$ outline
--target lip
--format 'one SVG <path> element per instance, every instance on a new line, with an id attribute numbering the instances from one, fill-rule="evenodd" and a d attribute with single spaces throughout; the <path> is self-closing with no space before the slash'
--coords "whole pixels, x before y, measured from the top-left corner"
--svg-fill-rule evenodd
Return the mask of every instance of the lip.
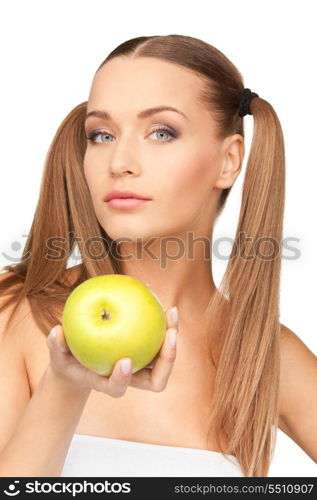
<path id="1" fill-rule="evenodd" d="M 104 201 L 107 202 L 111 201 L 113 199 L 122 199 L 127 198 L 132 199 L 130 198 L 142 200 L 147 200 L 151 199 L 148 196 L 137 193 L 127 190 L 114 190 L 110 192 L 105 196 Z"/>
<path id="2" fill-rule="evenodd" d="M 133 198 L 114 198 L 107 202 L 107 205 L 111 207 L 112 208 L 122 210 L 129 210 L 135 208 L 148 202 L 149 200 L 145 199 Z"/>

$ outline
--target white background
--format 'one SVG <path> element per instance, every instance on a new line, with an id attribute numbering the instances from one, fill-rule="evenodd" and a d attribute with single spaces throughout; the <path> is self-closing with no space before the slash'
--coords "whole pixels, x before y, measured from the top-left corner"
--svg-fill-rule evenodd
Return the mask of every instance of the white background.
<path id="1" fill-rule="evenodd" d="M 293 330 L 316 355 L 317 349 L 315 312 L 316 308 L 316 215 L 317 211 L 316 190 L 316 64 L 316 35 L 314 9 L 314 1 L 208 1 L 103 1 L 23 1 L 4 3 L 0 20 L 1 74 L 0 84 L 1 100 L 0 136 L 1 140 L 0 214 L 1 220 L 0 267 L 19 258 L 32 221 L 38 197 L 44 158 L 57 127 L 69 111 L 80 102 L 87 100 L 92 77 L 98 66 L 111 50 L 124 41 L 139 36 L 181 34 L 200 38 L 220 49 L 242 72 L 245 85 L 270 102 L 280 118 L 285 138 L 287 168 L 284 237 L 297 238 L 290 244 L 299 250 L 301 256 L 294 260 L 282 259 L 281 322 Z M 277 446 L 270 472 L 270 476 L 316 476 L 316 464 L 292 441 L 279 430 Z M 224 212 L 216 227 L 214 237 L 234 237 L 239 211 L 244 169 L 231 192 Z M 214 258 L 214 278 L 218 285 L 227 261 Z M 252 135 L 253 119 L 249 114 L 246 118 L 246 142 L 248 147 Z M 286 249 L 283 256 L 292 257 L 294 253 Z M 228 254 L 228 248 L 222 247 L 222 255 Z"/>

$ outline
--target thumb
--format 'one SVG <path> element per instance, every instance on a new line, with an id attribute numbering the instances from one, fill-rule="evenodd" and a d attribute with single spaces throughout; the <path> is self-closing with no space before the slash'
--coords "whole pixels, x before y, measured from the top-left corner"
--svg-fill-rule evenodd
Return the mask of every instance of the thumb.
<path id="1" fill-rule="evenodd" d="M 63 330 L 60 324 L 55 327 L 56 329 L 56 335 L 57 343 L 61 351 L 66 353 L 70 353 L 70 350 L 66 341 Z"/>
<path id="2" fill-rule="evenodd" d="M 57 347 L 58 350 L 65 353 L 69 353 L 70 351 L 65 339 L 62 327 L 59 325 L 55 325 L 51 330 L 48 336 L 48 340 L 51 344 L 52 346 Z"/>

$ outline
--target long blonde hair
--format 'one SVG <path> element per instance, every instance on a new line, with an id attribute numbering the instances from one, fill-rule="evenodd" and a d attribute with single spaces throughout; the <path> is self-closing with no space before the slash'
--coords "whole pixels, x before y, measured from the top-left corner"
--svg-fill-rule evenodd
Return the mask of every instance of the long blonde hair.
<path id="1" fill-rule="evenodd" d="M 285 174 L 284 141 L 279 119 L 271 105 L 260 97 L 255 97 L 250 104 L 254 122 L 253 136 L 243 186 L 242 201 L 236 234 L 228 265 L 217 293 L 211 299 L 207 309 L 207 316 L 210 327 L 210 355 L 217 368 L 209 427 L 216 433 L 219 449 L 224 453 L 219 437 L 223 431 L 228 438 L 227 453 L 237 456 L 246 477 L 267 476 L 275 444 L 278 419 L 277 402 L 279 383 L 279 297 Z M 86 145 L 84 126 L 87 102 L 82 102 L 68 114 L 59 127 L 49 149 L 45 162 L 39 199 L 21 262 L 3 267 L 5 271 L 12 271 L 0 283 L 0 293 L 9 297 L 0 310 L 15 303 L 9 322 L 22 299 L 27 296 L 35 321 L 46 336 L 52 326 L 60 322 L 60 314 L 70 291 L 83 281 L 99 274 L 122 273 L 120 260 L 108 251 L 103 259 L 83 259 L 80 275 L 74 282 L 65 282 L 66 261 L 77 245 L 82 256 L 85 252 L 85 242 L 90 241 L 89 249 L 92 254 L 100 252 L 100 241 L 106 250 L 113 243 L 97 220 L 82 168 Z M 220 139 L 239 132 L 244 138 L 244 123 L 238 112 L 239 99 L 244 87 L 241 74 L 225 55 L 214 47 L 199 39 L 181 35 L 136 37 L 123 43 L 111 52 L 97 70 L 114 57 L 153 57 L 178 64 L 194 71 L 203 80 L 203 92 L 199 97 L 208 108 L 217 124 L 217 134 Z M 47 242 L 57 237 L 65 258 L 47 259 Z M 221 190 L 216 216 L 220 216 L 231 188 Z M 243 258 L 241 254 L 241 234 L 247 235 Z M 211 328 L 217 318 L 221 320 L 221 330 Z M 259 257 L 259 247 L 264 255 L 269 255 L 273 244 L 274 250 L 270 257 Z"/>

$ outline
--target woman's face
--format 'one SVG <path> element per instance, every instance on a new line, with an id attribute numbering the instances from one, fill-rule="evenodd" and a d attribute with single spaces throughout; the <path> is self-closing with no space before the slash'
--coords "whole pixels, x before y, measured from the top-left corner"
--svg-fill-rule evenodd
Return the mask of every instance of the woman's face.
<path id="1" fill-rule="evenodd" d="M 148 57 L 133 59 L 118 57 L 106 63 L 95 75 L 88 99 L 87 114 L 93 111 L 106 111 L 109 117 L 88 116 L 85 125 L 86 136 L 91 137 L 88 141 L 84 161 L 84 172 L 98 221 L 112 239 L 127 238 L 131 241 L 155 237 L 176 236 L 188 231 L 209 235 L 214 215 L 214 210 L 222 188 L 231 186 L 234 179 L 229 173 L 225 178 L 220 175 L 230 162 L 224 151 L 224 141 L 216 140 L 215 125 L 208 111 L 195 99 L 202 84 L 201 80 L 187 69 L 168 62 Z M 151 199 L 136 207 L 126 210 L 115 208 L 103 200 L 111 190 L 130 190 Z M 170 106 L 180 111 L 166 110 L 138 117 L 139 113 L 159 106 Z"/>

